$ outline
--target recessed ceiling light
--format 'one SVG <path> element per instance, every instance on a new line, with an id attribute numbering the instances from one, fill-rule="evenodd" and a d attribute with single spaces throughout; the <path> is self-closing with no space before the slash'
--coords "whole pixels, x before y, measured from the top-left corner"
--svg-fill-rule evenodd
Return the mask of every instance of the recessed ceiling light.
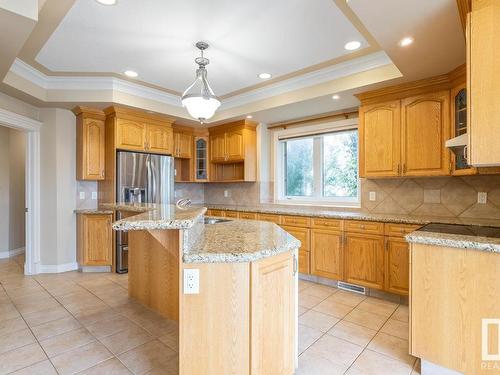
<path id="1" fill-rule="evenodd" d="M 359 48 L 360 48 L 361 44 L 359 41 L 351 41 L 347 43 L 346 43 L 344 47 L 347 50 L 351 50 L 349 51 L 355 50 Z"/>
<path id="2" fill-rule="evenodd" d="M 260 73 L 258 76 L 259 78 L 264 79 L 269 79 L 273 76 L 269 73 Z"/>
<path id="3" fill-rule="evenodd" d="M 411 45 L 414 41 L 415 40 L 411 37 L 404 37 L 399 43 L 399 44 L 401 47 L 405 47 Z"/>
<path id="4" fill-rule="evenodd" d="M 246 117 L 247 119 L 251 119 L 254 117 L 251 115 L 247 115 Z"/>
<path id="5" fill-rule="evenodd" d="M 134 78 L 138 77 L 138 73 L 134 71 L 130 70 L 126 70 L 124 73 L 127 77 Z"/>
<path id="6" fill-rule="evenodd" d="M 104 5 L 116 5 L 117 1 L 118 0 L 96 0 L 99 4 Z"/>
<path id="7" fill-rule="evenodd" d="M 340 99 L 340 96 L 336 94 L 332 96 L 332 99 L 336 100 Z"/>

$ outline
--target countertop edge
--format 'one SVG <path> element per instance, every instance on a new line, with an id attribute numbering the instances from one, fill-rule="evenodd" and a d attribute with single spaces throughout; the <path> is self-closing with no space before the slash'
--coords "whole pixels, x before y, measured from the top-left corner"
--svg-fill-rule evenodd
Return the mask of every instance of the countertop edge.
<path id="1" fill-rule="evenodd" d="M 500 240 L 487 237 L 478 237 L 463 235 L 429 232 L 415 231 L 404 237 L 410 243 L 448 247 L 466 249 L 496 253 L 500 253 Z"/>

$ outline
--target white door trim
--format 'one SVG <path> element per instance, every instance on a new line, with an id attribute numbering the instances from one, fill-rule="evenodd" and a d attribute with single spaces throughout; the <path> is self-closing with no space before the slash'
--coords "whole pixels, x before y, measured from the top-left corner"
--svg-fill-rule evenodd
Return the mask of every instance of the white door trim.
<path id="1" fill-rule="evenodd" d="M 40 129 L 43 123 L 25 116 L 5 110 L 0 108 L 0 125 L 27 132 L 26 145 L 26 176 L 25 180 L 26 198 L 26 236 L 25 253 L 26 257 L 24 270 L 25 274 L 36 274 L 39 272 L 40 258 Z"/>

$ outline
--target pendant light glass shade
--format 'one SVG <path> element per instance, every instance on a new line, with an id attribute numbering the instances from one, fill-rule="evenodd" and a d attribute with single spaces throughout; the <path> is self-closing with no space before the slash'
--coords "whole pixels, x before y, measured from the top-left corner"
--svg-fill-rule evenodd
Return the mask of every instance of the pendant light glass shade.
<path id="1" fill-rule="evenodd" d="M 201 52 L 201 57 L 196 58 L 195 61 L 200 67 L 196 70 L 196 80 L 186 89 L 181 98 L 183 105 L 191 116 L 203 123 L 206 120 L 210 119 L 221 104 L 220 100 L 215 95 L 209 84 L 207 77 L 207 71 L 205 67 L 209 64 L 209 60 L 203 56 L 203 51 L 208 48 L 208 44 L 204 42 L 199 42 L 195 45 Z"/>
<path id="2" fill-rule="evenodd" d="M 216 97 L 207 80 L 207 71 L 203 66 L 196 70 L 196 79 L 185 91 L 182 96 L 182 104 L 187 110 L 190 115 L 202 122 L 211 118 L 215 113 L 221 104 L 220 100 Z"/>

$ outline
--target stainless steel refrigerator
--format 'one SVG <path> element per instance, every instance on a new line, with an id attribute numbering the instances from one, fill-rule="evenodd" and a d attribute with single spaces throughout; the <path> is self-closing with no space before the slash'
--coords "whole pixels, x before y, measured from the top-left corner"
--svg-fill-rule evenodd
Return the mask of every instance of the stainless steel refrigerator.
<path id="1" fill-rule="evenodd" d="M 116 194 L 118 202 L 137 203 L 162 203 L 171 204 L 174 200 L 174 158 L 170 156 L 136 152 L 117 151 L 117 189 Z M 116 231 L 116 271 L 119 273 L 124 273 L 128 271 L 128 237 L 126 232 L 120 231 Z M 122 218 L 118 212 L 118 220 Z"/>

